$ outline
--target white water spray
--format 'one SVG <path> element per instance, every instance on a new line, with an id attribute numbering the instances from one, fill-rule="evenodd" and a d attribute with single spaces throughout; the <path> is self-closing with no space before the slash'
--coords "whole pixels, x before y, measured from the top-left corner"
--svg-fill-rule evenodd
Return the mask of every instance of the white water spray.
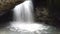
<path id="1" fill-rule="evenodd" d="M 22 22 L 24 21 L 25 22 L 33 22 L 33 13 L 32 15 L 33 9 L 33 5 L 31 1 L 26 1 L 28 0 L 25 1 L 22 3 L 14 7 L 16 8 L 13 9 L 14 13 L 14 20 Z"/>
<path id="2" fill-rule="evenodd" d="M 32 32 L 40 30 L 47 29 L 47 27 L 41 24 L 34 23 L 33 16 L 33 5 L 31 0 L 27 0 L 22 3 L 14 7 L 16 8 L 13 9 L 14 13 L 13 16 L 14 16 L 14 20 L 15 21 L 11 22 L 11 24 L 10 28 L 11 26 L 10 30 L 14 30 L 14 31 L 19 30 L 17 31 L 21 31 L 25 32 L 23 31 L 27 32 L 30 31 L 28 32 Z M 36 32 L 39 33 L 41 32 Z M 13 28 L 14 29 L 12 29 L 12 28 Z"/>

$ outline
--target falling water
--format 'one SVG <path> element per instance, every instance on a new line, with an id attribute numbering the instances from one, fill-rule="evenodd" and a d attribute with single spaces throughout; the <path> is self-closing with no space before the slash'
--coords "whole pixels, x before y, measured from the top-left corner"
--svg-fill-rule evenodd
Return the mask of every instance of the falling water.
<path id="1" fill-rule="evenodd" d="M 14 13 L 14 21 L 15 21 L 24 22 L 22 21 L 27 22 L 33 22 L 33 13 L 32 15 L 33 10 L 33 6 L 31 0 L 27 1 L 29 0 L 27 0 L 22 3 L 14 7 L 16 8 L 13 9 Z"/>
<path id="2" fill-rule="evenodd" d="M 31 0 L 25 0 L 23 3 L 19 4 L 16 6 L 15 7 L 13 10 L 14 13 L 13 14 L 14 19 L 13 22 L 12 21 L 10 27 L 7 27 L 11 29 L 10 30 L 16 31 L 21 32 L 19 31 L 25 32 L 33 32 L 34 34 L 34 31 L 37 31 L 37 33 L 41 33 L 38 31 L 41 30 L 49 28 L 41 24 L 35 23 L 33 19 L 33 5 Z M 29 33 L 29 34 L 30 34 L 31 33 Z"/>

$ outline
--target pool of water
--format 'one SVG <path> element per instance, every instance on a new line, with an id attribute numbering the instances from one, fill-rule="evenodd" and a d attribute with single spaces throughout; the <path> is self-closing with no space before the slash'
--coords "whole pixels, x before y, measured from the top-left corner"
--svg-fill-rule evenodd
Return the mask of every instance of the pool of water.
<path id="1" fill-rule="evenodd" d="M 49 28 L 48 29 L 39 30 L 31 32 L 31 31 L 26 31 L 25 33 L 24 31 L 19 31 L 17 30 L 17 31 L 12 31 L 12 30 L 10 30 L 9 28 L 3 28 L 3 29 L 0 29 L 0 34 L 60 34 L 60 30 L 54 27 L 48 25 L 44 25 L 44 26 L 48 27 L 49 26 Z M 42 28 L 43 26 L 39 28 Z M 43 25 L 43 24 L 42 24 Z"/>

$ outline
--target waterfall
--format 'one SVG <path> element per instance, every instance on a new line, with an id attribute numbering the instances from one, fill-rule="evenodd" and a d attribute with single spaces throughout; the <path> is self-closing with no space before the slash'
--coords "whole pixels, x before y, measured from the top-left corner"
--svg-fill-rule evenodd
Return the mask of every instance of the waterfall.
<path id="1" fill-rule="evenodd" d="M 34 31 L 37 31 L 37 33 L 40 33 L 39 30 L 43 30 L 49 28 L 41 24 L 39 24 L 34 22 L 33 13 L 34 9 L 33 11 L 33 4 L 31 0 L 25 0 L 23 3 L 16 5 L 14 9 L 13 10 L 14 14 L 13 12 L 13 18 L 14 16 L 13 21 L 12 23 L 11 21 L 11 25 L 7 28 L 10 28 L 10 30 L 17 31 L 21 32 L 19 31 L 25 32 L 29 32 L 27 31 L 32 32 L 34 33 Z"/>
<path id="2" fill-rule="evenodd" d="M 13 14 L 14 18 L 14 21 L 17 21 L 24 22 L 22 21 L 27 22 L 33 22 L 33 13 L 32 15 L 33 11 L 33 6 L 32 1 L 29 1 L 27 0 L 22 3 L 14 7 L 16 8 L 13 9 L 14 13 L 14 16 Z"/>

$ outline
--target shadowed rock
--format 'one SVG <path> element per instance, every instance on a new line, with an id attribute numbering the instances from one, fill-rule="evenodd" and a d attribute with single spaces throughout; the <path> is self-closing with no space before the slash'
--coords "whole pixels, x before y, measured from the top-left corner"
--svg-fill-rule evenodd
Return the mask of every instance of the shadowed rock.
<path id="1" fill-rule="evenodd" d="M 6 11 L 4 14 L 0 15 L 0 28 L 1 28 L 5 27 L 9 25 L 9 22 L 13 20 L 13 15 L 12 17 L 13 13 L 12 15 L 13 12 L 10 10 L 3 10 Z"/>

